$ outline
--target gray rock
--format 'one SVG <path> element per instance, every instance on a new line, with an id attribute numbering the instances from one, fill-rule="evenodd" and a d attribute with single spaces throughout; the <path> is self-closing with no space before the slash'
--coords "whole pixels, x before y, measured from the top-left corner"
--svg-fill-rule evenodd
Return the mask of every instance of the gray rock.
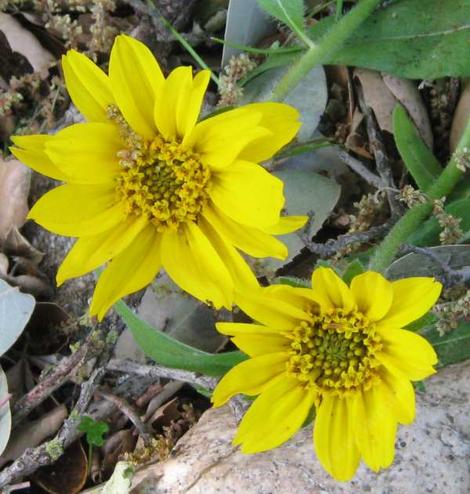
<path id="1" fill-rule="evenodd" d="M 266 494 L 292 493 L 327 494 L 354 493 L 393 494 L 423 494 L 427 493 L 466 494 L 470 491 L 470 361 L 442 370 L 426 382 L 426 392 L 418 394 L 417 407 L 417 419 L 413 425 L 400 427 L 397 439 L 395 460 L 392 467 L 376 475 L 361 464 L 354 479 L 348 483 L 337 483 L 320 467 L 312 448 L 312 427 L 301 430 L 290 442 L 274 450 L 256 455 L 244 455 L 230 444 L 237 424 L 229 407 L 210 410 L 203 415 L 199 423 L 181 439 L 174 450 L 171 458 L 165 462 L 148 466 L 137 474 L 133 483 L 132 494 L 174 494 L 181 493 L 200 494 L 223 493 Z"/>

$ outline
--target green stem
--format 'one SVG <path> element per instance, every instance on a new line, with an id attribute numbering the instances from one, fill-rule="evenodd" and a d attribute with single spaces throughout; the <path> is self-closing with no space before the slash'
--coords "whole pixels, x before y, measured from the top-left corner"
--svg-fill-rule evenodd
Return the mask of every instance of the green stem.
<path id="1" fill-rule="evenodd" d="M 414 231 L 420 227 L 422 223 L 432 212 L 432 202 L 428 202 L 413 207 L 407 211 L 403 217 L 397 222 L 382 242 L 378 247 L 370 263 L 370 269 L 379 272 L 383 271 L 390 265 L 397 253 L 400 247 Z M 426 195 L 431 200 L 439 199 L 448 195 L 453 189 L 463 174 L 459 167 L 459 162 L 464 161 L 468 161 L 469 157 L 470 137 L 470 118 L 458 145 L 450 161 L 439 177 L 429 189 Z"/>
<path id="2" fill-rule="evenodd" d="M 271 99 L 279 101 L 284 100 L 287 95 L 313 67 L 322 63 L 328 56 L 337 51 L 366 18 L 369 16 L 381 0 L 363 0 L 345 16 L 344 16 L 325 34 L 321 40 L 306 51 L 284 76 L 275 88 Z"/>

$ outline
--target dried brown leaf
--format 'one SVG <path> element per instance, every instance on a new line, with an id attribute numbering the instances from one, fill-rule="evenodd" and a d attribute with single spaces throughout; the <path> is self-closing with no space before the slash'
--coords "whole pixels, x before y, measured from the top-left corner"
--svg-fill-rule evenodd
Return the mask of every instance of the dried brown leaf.
<path id="1" fill-rule="evenodd" d="M 17 160 L 11 159 L 7 161 L 0 158 L 0 243 L 4 242 L 12 228 L 20 228 L 24 223 L 29 210 L 27 200 L 29 194 L 31 170 Z"/>
<path id="2" fill-rule="evenodd" d="M 64 405 L 60 405 L 37 420 L 29 423 L 13 431 L 8 446 L 0 457 L 0 468 L 8 462 L 16 460 L 27 448 L 35 447 L 41 443 L 47 438 L 56 433 L 63 423 L 68 414 L 67 409 Z"/>

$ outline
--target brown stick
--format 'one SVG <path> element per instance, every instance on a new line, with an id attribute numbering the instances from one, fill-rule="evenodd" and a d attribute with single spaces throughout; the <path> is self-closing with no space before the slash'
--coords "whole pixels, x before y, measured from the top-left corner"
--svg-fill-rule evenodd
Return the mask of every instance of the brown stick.
<path id="1" fill-rule="evenodd" d="M 83 344 L 73 353 L 69 356 L 62 359 L 56 367 L 30 391 L 16 402 L 13 408 L 13 427 L 15 427 L 35 408 L 39 405 L 57 389 L 70 379 L 88 359 L 91 355 L 96 353 L 97 349 L 96 342 L 100 341 L 100 332 L 92 331 L 88 336 Z"/>

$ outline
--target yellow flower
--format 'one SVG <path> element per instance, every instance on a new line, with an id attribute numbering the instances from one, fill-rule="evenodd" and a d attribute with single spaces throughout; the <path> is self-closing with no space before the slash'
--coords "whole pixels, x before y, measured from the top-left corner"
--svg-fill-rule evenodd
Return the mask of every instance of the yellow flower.
<path id="1" fill-rule="evenodd" d="M 375 472 L 393 462 L 397 423 L 410 424 L 415 417 L 415 395 L 411 381 L 421 380 L 434 373 L 437 357 L 431 345 L 421 336 L 402 328 L 425 314 L 438 299 L 442 286 L 432 278 L 410 278 L 390 282 L 377 272 L 367 272 L 355 277 L 349 287 L 330 268 L 315 269 L 312 278 L 312 289 L 279 285 L 260 289 L 239 299 L 240 306 L 257 324 L 237 323 L 217 323 L 218 331 L 233 337 L 232 341 L 251 358 L 237 365 L 222 378 L 215 390 L 212 399 L 215 406 L 220 406 L 236 394 L 259 395 L 245 414 L 234 440 L 244 453 L 255 453 L 277 447 L 294 435 L 307 419 L 312 409 L 316 408 L 314 435 L 315 451 L 323 467 L 338 480 L 349 480 L 354 474 L 361 458 Z"/>
<path id="2" fill-rule="evenodd" d="M 194 296 L 215 306 L 231 308 L 236 288 L 257 281 L 238 250 L 255 257 L 271 256 L 283 260 L 288 253 L 285 245 L 272 236 L 297 230 L 305 223 L 306 217 L 279 217 L 284 204 L 283 183 L 256 163 L 267 159 L 294 138 L 299 128 L 298 111 L 284 103 L 256 103 L 222 113 L 198 122 L 199 114 L 211 73 L 204 69 L 193 78 L 191 67 L 178 67 L 165 79 L 157 62 L 146 46 L 128 36 L 120 35 L 116 39 L 110 55 L 108 76 L 84 55 L 71 50 L 63 58 L 62 64 L 67 88 L 73 102 L 86 118 L 87 122 L 69 126 L 54 135 L 15 136 L 13 154 L 36 171 L 66 183 L 49 192 L 34 205 L 29 216 L 51 232 L 79 238 L 64 260 L 57 274 L 57 284 L 86 273 L 110 261 L 98 281 L 91 306 L 91 313 L 101 318 L 116 300 L 149 284 L 162 267 L 177 284 Z"/>

